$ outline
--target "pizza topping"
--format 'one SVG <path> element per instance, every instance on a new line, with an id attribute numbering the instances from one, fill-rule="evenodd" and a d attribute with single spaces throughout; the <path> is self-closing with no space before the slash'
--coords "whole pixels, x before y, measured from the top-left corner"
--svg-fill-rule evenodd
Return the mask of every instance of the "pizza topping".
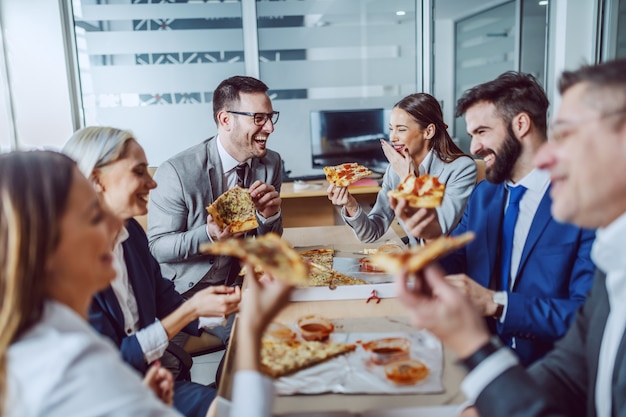
<path id="1" fill-rule="evenodd" d="M 427 174 L 417 177 L 411 174 L 400 183 L 396 190 L 389 191 L 388 195 L 397 199 L 405 199 L 411 207 L 418 208 L 432 208 L 440 206 L 444 195 L 445 185 L 439 182 L 438 178 Z"/>
<path id="2" fill-rule="evenodd" d="M 323 168 L 328 182 L 339 187 L 346 187 L 355 182 L 372 174 L 372 172 L 367 168 L 356 163 L 346 163 L 335 166 L 328 166 Z"/>
<path id="3" fill-rule="evenodd" d="M 258 225 L 256 217 L 254 204 L 247 190 L 237 186 L 227 191 L 216 199 L 212 204 L 206 207 L 207 211 L 220 228 L 230 227 L 231 232 L 236 233 L 257 229 Z"/>
<path id="4" fill-rule="evenodd" d="M 308 286 L 328 286 L 333 289 L 341 285 L 360 285 L 369 284 L 367 281 L 349 276 L 333 269 L 333 260 L 334 250 L 326 248 L 324 249 L 316 249 L 303 252 L 300 255 L 312 265 L 309 283 Z"/>
<path id="5" fill-rule="evenodd" d="M 306 341 L 293 340 L 289 341 L 277 341 L 263 338 L 261 352 L 261 364 L 262 372 L 271 377 L 275 378 L 296 372 L 332 358 L 355 350 L 356 346 L 352 344 L 336 343 L 332 342 Z"/>
<path id="6" fill-rule="evenodd" d="M 208 254 L 233 256 L 251 263 L 256 267 L 260 267 L 265 272 L 292 285 L 307 285 L 310 268 L 300 255 L 275 233 L 269 233 L 261 236 L 244 239 L 237 239 L 233 238 L 211 243 L 203 244 L 200 248 L 200 252 Z"/>

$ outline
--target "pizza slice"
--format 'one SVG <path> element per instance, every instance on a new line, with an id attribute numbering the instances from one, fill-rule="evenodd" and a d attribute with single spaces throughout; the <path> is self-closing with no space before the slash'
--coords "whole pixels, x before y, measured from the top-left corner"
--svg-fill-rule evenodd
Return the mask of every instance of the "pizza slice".
<path id="1" fill-rule="evenodd" d="M 237 186 L 227 191 L 216 199 L 212 204 L 206 207 L 206 209 L 220 229 L 229 226 L 232 233 L 237 233 L 256 229 L 258 225 L 256 217 L 254 204 L 250 195 L 247 190 Z"/>
<path id="2" fill-rule="evenodd" d="M 408 250 L 401 253 L 384 253 L 380 252 L 373 255 L 371 261 L 375 264 L 389 273 L 396 274 L 405 269 L 411 274 L 420 270 L 428 264 L 449 253 L 466 245 L 473 240 L 475 236 L 473 232 L 467 232 L 457 236 L 442 236 L 423 246 L 413 246 Z"/>
<path id="3" fill-rule="evenodd" d="M 323 168 L 328 182 L 339 187 L 346 187 L 355 182 L 372 174 L 372 172 L 367 168 L 356 163 L 345 163 L 335 166 L 327 166 Z"/>
<path id="4" fill-rule="evenodd" d="M 357 346 L 350 344 L 328 342 L 289 340 L 281 340 L 263 339 L 261 350 L 261 369 L 263 373 L 271 377 L 276 378 L 293 373 L 355 350 Z"/>
<path id="5" fill-rule="evenodd" d="M 233 256 L 248 262 L 271 274 L 271 275 L 292 285 L 308 285 L 308 279 L 310 267 L 295 250 L 275 233 L 269 233 L 261 236 L 242 239 L 233 238 L 211 243 L 203 244 L 200 248 L 201 252 L 207 254 Z"/>
<path id="6" fill-rule="evenodd" d="M 369 284 L 367 281 L 347 275 L 333 269 L 333 263 L 334 249 L 330 248 L 317 249 L 309 250 L 301 253 L 302 257 L 312 265 L 308 286 L 327 286 L 331 288 L 342 285 L 358 285 Z"/>
<path id="7" fill-rule="evenodd" d="M 439 182 L 437 177 L 426 174 L 416 177 L 410 173 L 399 185 L 397 189 L 388 192 L 388 196 L 398 199 L 405 199 L 411 207 L 418 208 L 434 208 L 440 206 L 444 197 L 445 185 Z"/>

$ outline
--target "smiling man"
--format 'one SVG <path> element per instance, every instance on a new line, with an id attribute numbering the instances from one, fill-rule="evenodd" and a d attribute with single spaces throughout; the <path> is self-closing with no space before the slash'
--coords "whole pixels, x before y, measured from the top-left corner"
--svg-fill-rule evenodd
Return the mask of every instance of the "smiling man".
<path id="1" fill-rule="evenodd" d="M 442 263 L 448 274 L 447 280 L 466 294 L 481 314 L 487 318 L 491 330 L 499 335 L 503 342 L 515 351 L 524 365 L 528 365 L 552 349 L 554 342 L 564 334 L 591 287 L 594 268 L 590 258 L 590 250 L 594 237 L 594 232 L 570 225 L 557 223 L 550 214 L 550 176 L 548 172 L 534 168 L 533 161 L 538 150 L 547 140 L 547 115 L 548 101 L 543 90 L 531 75 L 507 71 L 496 79 L 467 90 L 457 103 L 457 116 L 465 115 L 472 153 L 484 159 L 486 166 L 486 179 L 475 187 L 459 225 L 451 235 L 458 235 L 470 230 L 476 232 L 476 238 L 471 244 L 447 257 Z"/>
<path id="2" fill-rule="evenodd" d="M 282 168 L 280 155 L 267 148 L 267 142 L 280 113 L 274 111 L 264 83 L 254 78 L 242 76 L 236 76 L 222 81 L 213 93 L 213 116 L 217 126 L 217 135 L 176 155 L 160 165 L 155 175 L 159 187 L 151 192 L 148 220 L 148 235 L 151 252 L 160 263 L 163 276 L 173 280 L 177 291 L 187 298 L 201 289 L 211 285 L 232 284 L 239 270 L 231 257 L 204 255 L 199 253 L 200 244 L 223 239 L 233 236 L 228 228 L 221 229 L 207 213 L 205 207 L 237 184 L 249 189 L 256 211 L 258 223 L 257 235 L 272 232 L 282 234 L 281 200 L 279 195 L 282 182 Z M 229 334 L 218 334 L 224 341 Z"/>

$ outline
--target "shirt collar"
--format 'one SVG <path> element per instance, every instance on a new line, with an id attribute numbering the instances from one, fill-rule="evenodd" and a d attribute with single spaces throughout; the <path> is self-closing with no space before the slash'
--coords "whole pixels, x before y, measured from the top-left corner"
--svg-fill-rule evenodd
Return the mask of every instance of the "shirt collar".
<path id="1" fill-rule="evenodd" d="M 507 187 L 513 187 L 521 185 L 525 187 L 528 190 L 533 191 L 539 193 L 543 193 L 548 186 L 550 182 L 550 175 L 548 171 L 535 168 L 519 181 L 516 184 L 511 181 L 506 181 Z"/>
<path id="2" fill-rule="evenodd" d="M 428 171 L 427 167 L 428 167 L 432 158 L 432 153 L 433 153 L 432 149 L 431 149 L 424 158 L 420 164 L 419 168 L 418 168 L 420 176 L 423 173 L 427 173 Z"/>
<path id="3" fill-rule="evenodd" d="M 593 261 L 600 269 L 607 273 L 612 270 L 619 269 L 624 269 L 626 266 L 626 259 L 623 255 L 623 249 L 626 244 L 626 213 L 624 213 L 605 228 L 598 229 L 596 233 L 596 239 L 593 245 L 591 255 Z"/>
<path id="4" fill-rule="evenodd" d="M 224 174 L 234 169 L 241 163 L 231 156 L 223 146 L 221 142 L 221 138 L 217 135 L 217 146 L 218 152 L 222 165 Z M 244 162 L 250 167 L 250 159 L 249 159 Z"/>
<path id="5" fill-rule="evenodd" d="M 115 246 L 121 245 L 121 244 L 129 238 L 129 233 L 126 227 L 122 227 L 118 233 L 117 238 L 116 236 Z"/>

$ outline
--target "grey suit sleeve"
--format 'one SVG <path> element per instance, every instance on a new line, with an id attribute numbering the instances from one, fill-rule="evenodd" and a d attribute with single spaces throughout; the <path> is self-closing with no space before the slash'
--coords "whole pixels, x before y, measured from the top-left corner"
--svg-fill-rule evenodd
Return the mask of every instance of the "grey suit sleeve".
<path id="1" fill-rule="evenodd" d="M 475 404 L 481 417 L 564 417 L 569 416 L 556 408 L 552 402 L 548 400 L 551 393 L 541 390 L 520 365 L 508 369 L 489 384 L 478 397 Z"/>
<path id="2" fill-rule="evenodd" d="M 470 195 L 475 185 L 477 174 L 477 170 L 475 162 L 470 157 L 461 157 L 446 165 L 445 169 L 447 172 L 445 183 L 446 187 L 442 205 L 436 209 L 440 226 L 444 235 L 448 234 L 459 222 L 466 206 Z"/>
<path id="3" fill-rule="evenodd" d="M 388 192 L 396 187 L 399 182 L 399 178 L 391 170 L 391 168 L 387 168 L 387 170 L 383 177 L 383 181 L 374 206 L 368 215 L 362 208 L 354 218 L 347 218 L 342 208 L 342 217 L 346 223 L 352 228 L 359 239 L 364 242 L 372 242 L 383 236 L 390 226 L 396 216 L 389 203 Z"/>
<path id="4" fill-rule="evenodd" d="M 270 222 L 263 223 L 259 221 L 259 225 L 256 232 L 260 235 L 272 232 L 282 236 L 283 230 L 282 215 L 282 211 L 278 218 Z M 271 179 L 271 184 L 276 190 L 280 195 L 282 184 L 282 164 L 279 157 L 278 160 L 274 165 L 273 175 Z"/>
<path id="5" fill-rule="evenodd" d="M 155 173 L 155 179 L 159 186 L 150 192 L 150 203 L 148 215 L 148 235 L 151 252 L 160 263 L 169 262 L 179 262 L 200 255 L 198 249 L 201 244 L 209 241 L 206 231 L 206 222 L 202 222 L 195 228 L 187 230 L 187 219 L 189 215 L 189 210 L 185 198 L 185 191 L 179 175 L 175 168 L 168 162 L 164 162 Z"/>
<path id="6" fill-rule="evenodd" d="M 595 371 L 588 368 L 597 365 L 597 349 L 590 349 L 590 343 L 597 343 L 601 340 L 605 322 L 608 312 L 608 301 L 606 297 L 605 280 L 596 273 L 592 290 L 586 302 L 579 311 L 574 322 L 564 337 L 556 344 L 555 349 L 525 372 L 521 367 L 512 368 L 498 377 L 487 386 L 479 396 L 476 403 L 482 417 L 500 416 L 525 417 L 554 416 L 583 417 L 594 404 L 588 404 L 588 398 L 593 398 L 593 383 L 589 380 L 595 376 Z"/>

